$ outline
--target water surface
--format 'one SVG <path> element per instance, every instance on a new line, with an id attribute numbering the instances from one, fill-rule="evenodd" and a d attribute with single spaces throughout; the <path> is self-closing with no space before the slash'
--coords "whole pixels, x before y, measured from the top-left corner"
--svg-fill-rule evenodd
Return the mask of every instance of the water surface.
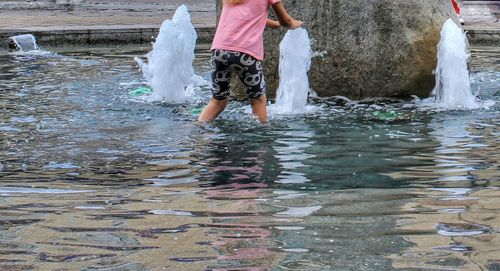
<path id="1" fill-rule="evenodd" d="M 500 196 L 499 145 L 499 91 L 500 73 L 498 48 L 473 48 L 472 87 L 482 98 L 497 101 L 493 107 L 468 111 L 443 111 L 421 110 L 410 102 L 381 101 L 373 103 L 356 103 L 335 99 L 311 101 L 312 113 L 290 116 L 271 116 L 270 125 L 257 124 L 242 108 L 246 103 L 236 102 L 212 125 L 197 125 L 193 114 L 209 97 L 209 89 L 198 88 L 189 103 L 173 105 L 145 102 L 127 93 L 143 85 L 142 76 L 132 58 L 150 49 L 125 48 L 55 49 L 57 54 L 27 55 L 0 52 L 0 266 L 2 270 L 397 270 L 496 270 L 500 268 L 499 203 Z M 198 74 L 207 77 L 209 54 L 200 48 L 194 68 Z M 380 113 L 392 112 L 389 118 L 381 118 Z"/>

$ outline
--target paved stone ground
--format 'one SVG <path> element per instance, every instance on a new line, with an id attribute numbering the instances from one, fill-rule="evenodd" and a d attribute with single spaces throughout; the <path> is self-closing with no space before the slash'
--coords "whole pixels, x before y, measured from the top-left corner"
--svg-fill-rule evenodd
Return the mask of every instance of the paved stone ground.
<path id="1" fill-rule="evenodd" d="M 149 37 L 154 34 L 164 20 L 172 17 L 177 7 L 182 4 L 186 4 L 191 12 L 193 23 L 198 29 L 203 29 L 204 42 L 210 42 L 215 26 L 215 0 L 0 0 L 0 41 L 11 35 L 29 32 L 44 37 L 46 42 L 63 44 L 73 40 L 77 41 L 86 40 L 89 44 L 105 40 L 127 40 L 145 42 L 150 42 Z M 500 41 L 500 1 L 458 1 L 462 7 L 462 17 L 465 21 L 465 29 L 469 31 L 469 38 L 480 43 L 498 45 Z"/>
<path id="2" fill-rule="evenodd" d="M 36 31 L 58 29 L 63 30 L 72 29 L 117 28 L 145 26 L 149 27 L 158 26 L 167 18 L 171 18 L 176 8 L 182 4 L 187 4 L 191 11 L 194 25 L 198 26 L 211 27 L 215 26 L 215 0 L 170 0 L 166 1 L 154 0 L 128 0 L 124 1 L 116 0 L 42 0 L 35 1 L 18 0 L 3 0 L 0 4 L 0 30 L 15 30 L 22 29 Z M 466 29 L 500 29 L 499 17 L 500 1 L 462 1 L 462 16 L 466 21 L 465 25 Z M 66 3 L 76 3 L 66 10 L 64 5 L 55 5 L 54 3 Z M 43 6 L 45 2 L 46 8 L 37 8 L 33 3 Z M 48 6 L 52 2 L 52 9 Z"/>
<path id="3" fill-rule="evenodd" d="M 461 16 L 465 21 L 464 27 L 468 30 L 500 30 L 500 1 L 464 1 L 462 4 L 462 12 Z"/>
<path id="4" fill-rule="evenodd" d="M 58 5 L 46 6 L 46 8 L 33 8 L 24 1 L 7 1 L 0 5 L 0 30 L 29 30 L 36 31 L 82 29 L 94 29 L 99 28 L 103 29 L 124 28 L 128 27 L 141 28 L 159 27 L 164 20 L 172 17 L 177 7 L 182 4 L 186 4 L 191 12 L 193 24 L 199 27 L 203 26 L 206 27 L 215 26 L 215 0 L 170 0 L 166 1 L 150 0 L 130 0 L 124 1 L 112 0 L 86 1 L 66 9 L 64 5 Z M 40 4 L 44 4 L 42 0 Z"/>

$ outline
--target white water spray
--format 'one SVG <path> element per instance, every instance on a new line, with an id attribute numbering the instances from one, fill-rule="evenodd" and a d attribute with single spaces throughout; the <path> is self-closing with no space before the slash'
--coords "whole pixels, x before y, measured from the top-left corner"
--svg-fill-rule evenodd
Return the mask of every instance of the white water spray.
<path id="1" fill-rule="evenodd" d="M 438 62 L 436 70 L 436 85 L 433 91 L 435 98 L 435 102 L 438 108 L 449 109 L 472 109 L 480 107 L 472 93 L 469 75 L 468 66 L 467 66 L 470 56 L 468 52 L 467 39 L 465 34 L 461 28 L 457 26 L 453 20 L 448 19 L 444 25 L 441 32 L 441 39 L 438 45 Z"/>
<path id="2" fill-rule="evenodd" d="M 194 75 L 193 62 L 195 56 L 194 52 L 196 44 L 197 36 L 195 29 L 191 22 L 191 18 L 185 5 L 181 5 L 177 10 L 172 20 L 165 20 L 160 29 L 160 32 L 153 46 L 153 50 L 147 55 L 148 61 L 147 65 L 140 58 L 135 58 L 142 70 L 145 78 L 149 83 L 153 90 L 152 99 L 157 100 L 162 100 L 168 102 L 183 102 L 186 98 L 186 88 L 199 78 Z"/>
<path id="3" fill-rule="evenodd" d="M 312 55 L 311 42 L 307 31 L 302 28 L 288 31 L 280 45 L 280 61 L 279 70 L 280 80 L 276 103 L 271 110 L 278 114 L 297 113 L 301 113 L 305 111 L 306 107 L 308 93 L 310 89 L 309 81 L 307 73 L 310 68 Z"/>
<path id="4" fill-rule="evenodd" d="M 21 35 L 15 36 L 9 38 L 11 43 L 14 43 L 10 46 L 19 50 L 19 51 L 26 52 L 39 50 L 35 37 L 31 34 L 25 34 Z"/>

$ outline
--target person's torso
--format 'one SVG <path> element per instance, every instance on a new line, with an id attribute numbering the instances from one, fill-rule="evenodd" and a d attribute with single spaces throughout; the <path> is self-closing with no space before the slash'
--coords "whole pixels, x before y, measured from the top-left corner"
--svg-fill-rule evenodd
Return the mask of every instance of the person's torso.
<path id="1" fill-rule="evenodd" d="M 220 49 L 237 50 L 251 55 L 260 60 L 263 58 L 263 32 L 267 21 L 269 6 L 269 0 L 246 0 L 241 4 L 224 4 L 215 37 L 213 42 L 212 49 Z"/>

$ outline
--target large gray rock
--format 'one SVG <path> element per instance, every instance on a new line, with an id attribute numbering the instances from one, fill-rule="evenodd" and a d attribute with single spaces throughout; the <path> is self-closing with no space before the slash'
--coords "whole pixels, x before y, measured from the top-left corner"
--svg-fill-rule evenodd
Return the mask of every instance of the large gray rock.
<path id="1" fill-rule="evenodd" d="M 436 66 L 437 45 L 440 38 L 440 31 L 445 21 L 451 17 L 457 19 L 449 0 L 321 0 L 310 1 L 298 0 L 288 0 L 284 2 L 291 15 L 305 22 L 311 38 L 315 40 L 313 50 L 320 52 L 326 51 L 326 56 L 314 58 L 310 74 L 311 87 L 321 96 L 343 95 L 353 98 L 360 98 L 380 96 L 393 97 L 428 96 L 434 87 L 435 81 L 433 71 Z M 282 36 L 277 33 L 266 33 L 266 75 L 271 89 L 276 89 L 278 81 L 279 43 Z"/>
<path id="2" fill-rule="evenodd" d="M 319 52 L 326 51 L 324 57 L 314 57 L 310 75 L 311 87 L 321 96 L 341 95 L 353 98 L 360 98 L 381 96 L 392 97 L 428 96 L 433 88 L 435 83 L 433 72 L 436 66 L 437 45 L 440 38 L 441 27 L 448 18 L 457 19 L 451 5 L 451 0 L 287 0 L 283 2 L 292 16 L 305 22 L 305 27 L 310 31 L 310 36 L 314 41 L 313 50 Z M 271 97 L 278 86 L 279 43 L 286 31 L 268 30 L 265 34 L 266 51 L 265 70 Z"/>

